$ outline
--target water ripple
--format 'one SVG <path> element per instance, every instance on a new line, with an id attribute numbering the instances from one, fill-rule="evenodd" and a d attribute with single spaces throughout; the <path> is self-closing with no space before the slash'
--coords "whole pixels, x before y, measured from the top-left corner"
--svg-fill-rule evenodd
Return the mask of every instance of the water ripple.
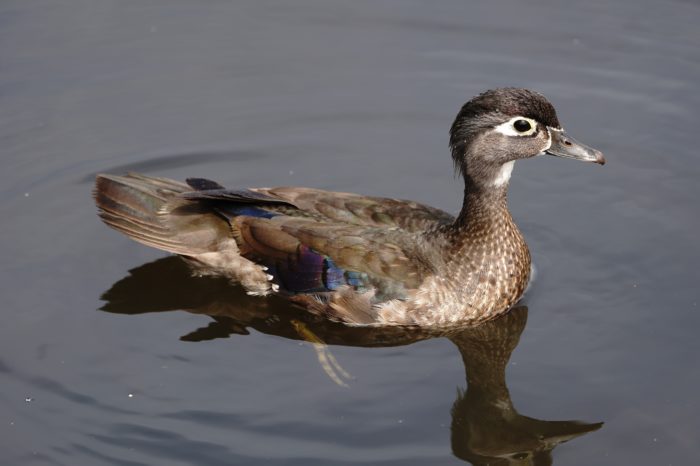
<path id="1" fill-rule="evenodd" d="M 181 154 L 163 155 L 136 162 L 111 166 L 106 167 L 98 172 L 93 172 L 81 178 L 80 183 L 92 183 L 98 173 L 107 172 L 111 173 L 142 172 L 154 171 L 200 165 L 204 163 L 214 163 L 224 161 L 228 162 L 234 159 L 238 161 L 245 160 L 259 160 L 267 156 L 265 154 L 253 151 L 239 150 L 234 151 L 190 152 Z"/>

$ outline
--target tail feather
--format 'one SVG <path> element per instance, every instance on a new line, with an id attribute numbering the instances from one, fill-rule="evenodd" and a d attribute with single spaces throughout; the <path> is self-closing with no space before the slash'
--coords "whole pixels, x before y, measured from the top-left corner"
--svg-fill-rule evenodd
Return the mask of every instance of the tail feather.
<path id="1" fill-rule="evenodd" d="M 227 224 L 207 207 L 191 201 L 180 199 L 179 194 L 193 190 L 188 185 L 172 180 L 136 174 L 130 174 L 123 176 L 100 174 L 97 178 L 94 194 L 100 217 L 106 224 L 139 242 L 163 250 L 184 255 L 192 255 L 215 250 L 218 239 L 229 235 Z"/>

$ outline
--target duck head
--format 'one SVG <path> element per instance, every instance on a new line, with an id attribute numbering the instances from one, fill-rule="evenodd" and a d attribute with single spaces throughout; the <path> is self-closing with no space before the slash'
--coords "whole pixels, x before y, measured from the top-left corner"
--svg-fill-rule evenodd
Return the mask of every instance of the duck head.
<path id="1" fill-rule="evenodd" d="M 463 175 L 467 184 L 480 188 L 507 186 L 515 160 L 546 154 L 604 165 L 605 161 L 602 153 L 575 140 L 566 134 L 560 124 L 553 105 L 542 95 L 536 92 L 519 88 L 500 88 L 485 92 L 472 99 L 461 108 L 450 130 L 450 146 L 456 169 Z"/>

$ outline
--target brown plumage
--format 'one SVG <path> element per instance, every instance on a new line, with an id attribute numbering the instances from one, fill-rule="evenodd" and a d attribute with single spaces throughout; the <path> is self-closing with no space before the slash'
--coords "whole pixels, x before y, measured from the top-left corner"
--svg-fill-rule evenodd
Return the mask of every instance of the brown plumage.
<path id="1" fill-rule="evenodd" d="M 437 327 L 471 325 L 486 321 L 506 311 L 521 297 L 530 278 L 530 257 L 527 245 L 508 212 L 506 197 L 512 162 L 544 153 L 603 163 L 602 154 L 568 138 L 560 128 L 553 107 L 541 95 L 522 89 L 498 89 L 481 95 L 464 105 L 452 127 L 450 140 L 454 162 L 465 179 L 464 205 L 458 217 L 411 201 L 290 187 L 229 190 L 210 180 L 190 179 L 186 183 L 134 174 L 124 176 L 98 175 L 95 196 L 103 220 L 110 226 L 144 244 L 181 255 L 200 273 L 224 275 L 242 284 L 251 295 L 278 293 L 311 311 L 349 324 Z"/>

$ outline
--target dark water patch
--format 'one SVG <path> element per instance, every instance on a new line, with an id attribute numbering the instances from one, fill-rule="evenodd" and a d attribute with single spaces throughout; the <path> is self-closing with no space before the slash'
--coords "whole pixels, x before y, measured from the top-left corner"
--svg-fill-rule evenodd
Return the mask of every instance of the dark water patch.
<path id="1" fill-rule="evenodd" d="M 239 457 L 227 448 L 215 443 L 193 440 L 184 437 L 167 431 L 129 424 L 122 424 L 112 427 L 112 435 L 94 434 L 89 435 L 96 441 L 104 445 L 138 451 L 152 458 L 157 458 L 179 462 L 184 461 L 193 464 L 222 465 L 232 464 L 232 461 L 239 461 L 245 458 Z"/>
<path id="2" fill-rule="evenodd" d="M 27 382 L 32 385 L 52 395 L 55 395 L 68 401 L 82 405 L 94 407 L 100 410 L 112 413 L 129 414 L 133 414 L 133 411 L 106 405 L 94 397 L 77 392 L 66 387 L 62 384 L 54 380 L 43 377 L 27 377 Z"/>
<path id="3" fill-rule="evenodd" d="M 1 360 L 0 361 L 0 373 L 7 374 L 12 374 L 13 372 L 8 365 Z"/>
<path id="4" fill-rule="evenodd" d="M 75 444 L 70 446 L 74 451 L 99 461 L 102 463 L 117 466 L 145 466 L 150 463 L 131 461 L 108 455 L 86 446 L 78 444 Z"/>
<path id="5" fill-rule="evenodd" d="M 5 458 L 17 464 L 36 464 L 43 465 L 45 464 L 50 465 L 65 466 L 65 463 L 62 462 L 50 455 L 36 452 L 35 452 L 14 458 Z"/>

